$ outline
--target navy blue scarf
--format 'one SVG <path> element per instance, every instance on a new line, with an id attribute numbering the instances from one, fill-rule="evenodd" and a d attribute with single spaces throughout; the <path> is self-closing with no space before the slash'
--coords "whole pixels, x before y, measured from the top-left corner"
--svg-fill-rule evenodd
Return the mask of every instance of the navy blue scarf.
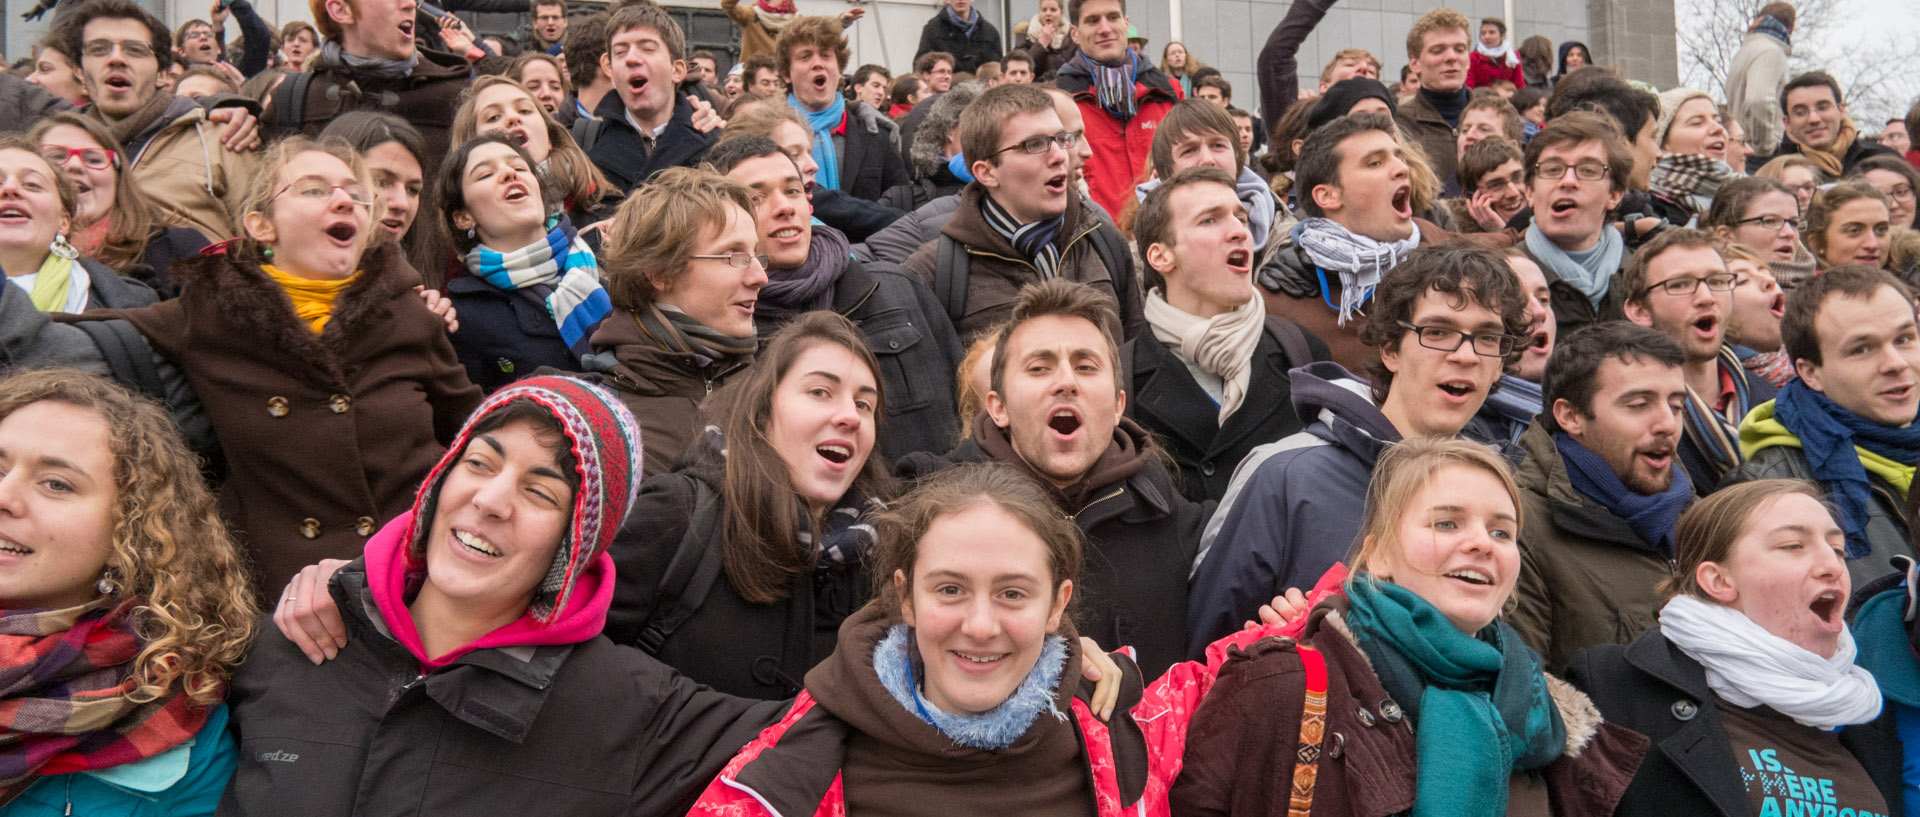
<path id="1" fill-rule="evenodd" d="M 1754 28 L 1755 33 L 1762 33 L 1778 39 L 1782 44 L 1791 46 L 1790 32 L 1786 25 L 1772 16 L 1763 16 Z"/>
<path id="2" fill-rule="evenodd" d="M 1052 279 L 1057 269 L 1061 253 L 1054 240 L 1064 223 L 1064 212 L 1049 219 L 1021 224 L 989 194 L 981 198 L 983 218 L 994 231 L 1008 240 L 1015 250 L 1031 260 L 1042 280 Z"/>
<path id="3" fill-rule="evenodd" d="M 1555 445 L 1566 464 L 1571 483 L 1575 489 L 1627 523 L 1641 539 L 1670 559 L 1674 557 L 1674 530 L 1678 517 L 1692 499 L 1692 490 L 1687 473 L 1675 463 L 1670 466 L 1674 477 L 1669 489 L 1661 494 L 1645 495 L 1629 490 L 1604 460 L 1562 431 L 1555 431 L 1554 436 Z"/>
<path id="4" fill-rule="evenodd" d="M 1817 481 L 1826 487 L 1840 509 L 1847 542 L 1846 557 L 1859 558 L 1872 552 L 1865 533 L 1872 497 L 1868 473 L 1854 448 L 1858 446 L 1900 464 L 1920 463 L 1920 424 L 1897 428 L 1884 426 L 1848 411 L 1797 378 L 1781 389 L 1775 401 L 1774 418 L 1799 440 Z"/>

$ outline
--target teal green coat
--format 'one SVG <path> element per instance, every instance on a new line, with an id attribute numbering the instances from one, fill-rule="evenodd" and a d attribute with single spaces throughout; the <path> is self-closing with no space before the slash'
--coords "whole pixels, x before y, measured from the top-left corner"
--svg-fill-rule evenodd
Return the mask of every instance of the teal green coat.
<path id="1" fill-rule="evenodd" d="M 238 746 L 227 729 L 228 708 L 223 704 L 215 706 L 206 725 L 184 744 L 145 760 L 97 771 L 45 776 L 0 811 L 0 817 L 53 817 L 61 815 L 114 815 L 118 817 L 182 817 L 213 814 L 238 763 Z"/>

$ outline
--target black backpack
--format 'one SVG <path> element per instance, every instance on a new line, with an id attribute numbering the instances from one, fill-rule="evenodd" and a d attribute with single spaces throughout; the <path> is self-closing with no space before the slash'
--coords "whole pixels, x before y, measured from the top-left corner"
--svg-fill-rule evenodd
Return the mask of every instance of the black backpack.
<path id="1" fill-rule="evenodd" d="M 958 325 L 966 311 L 970 270 L 970 256 L 964 247 L 943 232 L 937 240 L 933 289 L 954 324 Z M 1119 315 L 1124 316 L 1136 312 L 1133 301 L 1140 297 L 1131 256 L 1126 247 L 1124 237 L 1113 227 L 1103 223 L 1090 236 L 1094 251 L 1111 276 L 1116 295 L 1119 300 Z"/>

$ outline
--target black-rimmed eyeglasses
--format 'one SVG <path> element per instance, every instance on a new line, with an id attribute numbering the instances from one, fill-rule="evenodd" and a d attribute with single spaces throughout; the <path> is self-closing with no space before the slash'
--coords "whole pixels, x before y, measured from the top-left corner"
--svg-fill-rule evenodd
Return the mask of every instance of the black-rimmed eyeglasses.
<path id="1" fill-rule="evenodd" d="M 1420 345 L 1426 348 L 1449 353 L 1457 350 L 1464 344 L 1471 341 L 1473 350 L 1476 355 L 1488 357 L 1505 357 L 1511 354 L 1518 340 L 1515 336 L 1499 333 L 1471 333 L 1440 326 L 1422 326 L 1400 320 L 1399 325 L 1404 329 L 1415 333 Z"/>

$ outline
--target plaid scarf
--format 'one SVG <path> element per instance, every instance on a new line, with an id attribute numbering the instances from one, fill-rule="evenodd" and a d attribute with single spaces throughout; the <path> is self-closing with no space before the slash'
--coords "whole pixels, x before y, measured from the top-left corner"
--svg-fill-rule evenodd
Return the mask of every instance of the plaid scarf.
<path id="1" fill-rule="evenodd" d="M 1650 187 L 1652 192 L 1685 207 L 1696 216 L 1706 212 L 1721 185 L 1737 177 L 1734 171 L 1725 163 L 1702 154 L 1681 154 L 1669 153 L 1660 156 L 1651 172 Z"/>
<path id="2" fill-rule="evenodd" d="M 1731 348 L 1723 345 L 1717 360 L 1719 374 L 1730 377 L 1735 389 L 1735 395 L 1724 410 L 1715 410 L 1710 401 L 1689 387 L 1684 420 L 1686 437 L 1694 441 L 1709 458 L 1717 474 L 1722 476 L 1745 460 L 1738 447 L 1738 425 L 1751 408 L 1748 385 L 1742 365 Z"/>
<path id="3" fill-rule="evenodd" d="M 823 519 L 821 536 L 817 545 L 812 533 L 810 520 L 803 518 L 798 528 L 798 539 L 804 550 L 818 553 L 822 565 L 866 562 L 875 547 L 876 533 L 872 521 L 874 515 L 884 510 L 886 506 L 877 499 L 860 499 L 850 490 L 836 506 L 828 510 Z"/>
<path id="4" fill-rule="evenodd" d="M 137 704 L 126 696 L 137 686 L 130 667 L 142 646 L 131 619 L 140 601 L 127 599 L 113 606 L 107 597 L 83 606 L 57 610 L 0 611 L 0 722 L 5 724 L 4 737 L 0 737 L 0 804 L 12 800 L 42 776 L 111 768 L 155 756 L 189 740 L 205 725 L 210 712 L 177 693 L 156 701 Z"/>
<path id="5" fill-rule="evenodd" d="M 1138 68 L 1138 56 L 1129 49 L 1125 55 L 1126 62 L 1120 66 L 1110 66 L 1092 59 L 1083 51 L 1073 58 L 1088 70 L 1092 84 L 1102 108 L 1108 113 L 1124 121 L 1130 120 L 1137 111 L 1137 102 L 1134 91 L 1135 80 Z"/>
<path id="6" fill-rule="evenodd" d="M 592 329 L 612 310 L 610 300 L 599 280 L 597 261 L 591 249 L 578 235 L 566 216 L 561 214 L 543 239 L 505 254 L 478 244 L 466 254 L 465 263 L 471 272 L 501 290 L 512 292 L 523 290 L 543 304 L 558 326 L 562 339 L 582 359 L 592 351 L 588 342 Z"/>
<path id="7" fill-rule="evenodd" d="M 1783 348 L 1772 352 L 1758 353 L 1741 362 L 1744 368 L 1748 371 L 1765 379 L 1778 389 L 1797 376 L 1790 359 Z"/>
<path id="8" fill-rule="evenodd" d="M 982 214 L 988 225 L 998 234 L 1009 241 L 1017 252 L 1031 259 L 1042 280 L 1054 278 L 1060 259 L 1060 252 L 1054 241 L 1064 222 L 1064 212 L 1049 219 L 1021 224 L 989 195 L 981 198 Z"/>

